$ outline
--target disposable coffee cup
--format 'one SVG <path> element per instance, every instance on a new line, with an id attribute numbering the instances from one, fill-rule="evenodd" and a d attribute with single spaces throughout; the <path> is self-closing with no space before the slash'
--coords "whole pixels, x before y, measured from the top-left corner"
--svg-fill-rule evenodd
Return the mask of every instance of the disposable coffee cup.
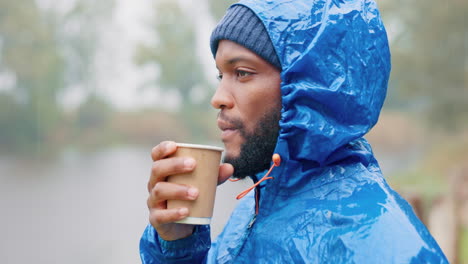
<path id="1" fill-rule="evenodd" d="M 202 225 L 210 224 L 213 212 L 220 162 L 223 149 L 218 147 L 204 145 L 177 143 L 177 151 L 170 157 L 191 157 L 196 160 L 196 167 L 192 172 L 172 175 L 168 177 L 167 182 L 189 185 L 196 187 L 199 191 L 199 195 L 196 200 L 191 201 L 179 200 L 167 200 L 167 209 L 185 207 L 189 209 L 189 216 L 175 223 Z"/>

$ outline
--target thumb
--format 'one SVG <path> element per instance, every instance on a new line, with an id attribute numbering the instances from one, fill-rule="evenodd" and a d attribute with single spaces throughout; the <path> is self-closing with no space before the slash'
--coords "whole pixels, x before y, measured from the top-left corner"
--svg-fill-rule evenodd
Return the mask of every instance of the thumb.
<path id="1" fill-rule="evenodd" d="M 218 185 L 219 185 L 225 182 L 234 172 L 234 168 L 231 164 L 227 163 L 223 163 L 225 164 L 221 164 L 219 168 Z"/>

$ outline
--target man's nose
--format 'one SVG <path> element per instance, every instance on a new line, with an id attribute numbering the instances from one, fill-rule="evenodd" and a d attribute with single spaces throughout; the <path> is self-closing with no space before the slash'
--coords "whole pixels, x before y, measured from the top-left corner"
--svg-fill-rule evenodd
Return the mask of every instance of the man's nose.
<path id="1" fill-rule="evenodd" d="M 221 80 L 211 100 L 211 105 L 216 109 L 222 109 L 226 108 L 231 109 L 234 105 L 234 100 L 232 95 L 229 91 L 227 81 L 226 81 L 222 79 Z"/>

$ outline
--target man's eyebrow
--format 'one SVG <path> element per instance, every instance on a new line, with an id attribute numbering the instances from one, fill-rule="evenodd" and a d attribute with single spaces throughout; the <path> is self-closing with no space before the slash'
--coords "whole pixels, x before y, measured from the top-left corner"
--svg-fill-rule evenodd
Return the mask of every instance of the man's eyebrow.
<path id="1" fill-rule="evenodd" d="M 244 56 L 238 56 L 230 59 L 225 62 L 224 65 L 232 65 L 240 61 L 240 62 L 244 61 L 245 62 L 253 63 L 253 60 L 251 58 Z M 217 64 L 216 67 L 219 71 L 219 68 Z"/>
<path id="2" fill-rule="evenodd" d="M 244 56 L 240 56 L 232 58 L 227 61 L 227 64 L 235 64 L 236 62 L 243 61 L 247 62 L 251 62 L 253 61 L 249 58 Z"/>

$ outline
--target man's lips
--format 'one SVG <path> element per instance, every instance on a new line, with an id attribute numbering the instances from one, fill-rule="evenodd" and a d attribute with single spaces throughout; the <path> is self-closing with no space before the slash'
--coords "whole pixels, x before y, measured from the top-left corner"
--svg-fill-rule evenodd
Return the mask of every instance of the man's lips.
<path id="1" fill-rule="evenodd" d="M 217 122 L 218 126 L 222 132 L 221 135 L 221 139 L 224 141 L 235 134 L 238 130 L 238 128 L 234 125 L 228 122 L 221 119 L 218 119 Z"/>
<path id="2" fill-rule="evenodd" d="M 228 122 L 221 119 L 218 119 L 217 122 L 217 124 L 220 129 L 220 130 L 224 131 L 225 130 L 233 130 L 237 128 L 232 124 Z"/>

